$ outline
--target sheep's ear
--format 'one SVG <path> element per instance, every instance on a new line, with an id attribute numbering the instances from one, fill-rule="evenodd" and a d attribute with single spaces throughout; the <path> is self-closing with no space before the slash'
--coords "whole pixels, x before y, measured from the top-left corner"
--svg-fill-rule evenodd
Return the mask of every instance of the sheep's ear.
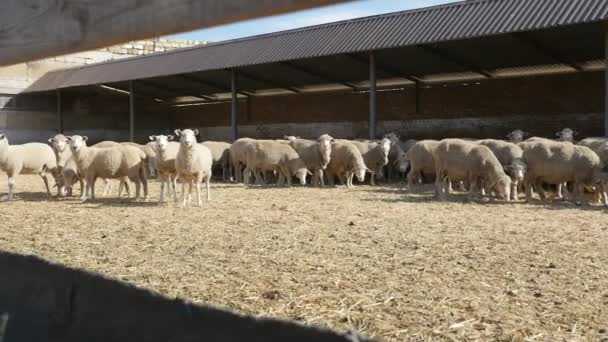
<path id="1" fill-rule="evenodd" d="M 174 140 L 174 136 L 172 135 L 168 135 L 167 137 L 168 141 L 173 141 Z"/>
<path id="2" fill-rule="evenodd" d="M 529 133 L 527 132 L 522 132 L 522 137 L 530 136 L 529 135 Z"/>
<path id="3" fill-rule="evenodd" d="M 312 176 L 314 174 L 309 170 L 307 170 L 307 174 Z"/>
<path id="4" fill-rule="evenodd" d="M 48 141 L 49 144 L 53 144 L 55 140 L 54 138 L 49 138 Z"/>
<path id="5" fill-rule="evenodd" d="M 5 135 L 4 134 L 0 134 L 0 140 L 1 140 L 5 138 Z"/>
<path id="6" fill-rule="evenodd" d="M 176 129 L 174 132 L 176 136 L 180 136 L 181 132 L 179 129 Z"/>
<path id="7" fill-rule="evenodd" d="M 83 136 L 82 139 L 85 143 L 88 139 L 88 137 L 87 136 Z"/>
<path id="8" fill-rule="evenodd" d="M 576 136 L 579 134 L 578 131 L 573 131 L 573 135 Z"/>
<path id="9" fill-rule="evenodd" d="M 199 134 L 199 130 L 198 129 L 194 129 L 193 132 L 195 136 L 198 136 Z"/>
<path id="10" fill-rule="evenodd" d="M 558 132 L 554 134 L 557 136 L 561 136 L 561 132 Z"/>
<path id="11" fill-rule="evenodd" d="M 156 136 L 151 135 L 150 137 L 149 135 L 149 140 L 152 141 L 156 141 Z"/>
<path id="12" fill-rule="evenodd" d="M 72 138 L 71 136 L 66 136 L 66 140 L 69 144 L 71 142 Z"/>
<path id="13" fill-rule="evenodd" d="M 370 173 L 373 171 L 371 170 L 370 169 L 366 167 L 365 171 L 366 169 L 366 172 Z"/>

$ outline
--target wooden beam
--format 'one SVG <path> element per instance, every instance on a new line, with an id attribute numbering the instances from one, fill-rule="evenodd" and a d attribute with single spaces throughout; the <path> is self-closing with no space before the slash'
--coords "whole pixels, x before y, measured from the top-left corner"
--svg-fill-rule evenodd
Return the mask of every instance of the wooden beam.
<path id="1" fill-rule="evenodd" d="M 313 70 L 307 67 L 302 66 L 294 63 L 295 62 L 279 62 L 279 64 L 298 71 L 315 77 L 323 80 L 328 83 L 335 83 L 340 84 L 355 90 L 360 88 L 351 83 L 340 80 L 333 76 L 322 72 L 317 70 Z"/>
<path id="2" fill-rule="evenodd" d="M 129 98 L 129 141 L 134 143 L 135 139 L 135 104 L 134 85 L 134 81 L 129 81 L 129 93 L 130 91 Z"/>
<path id="3" fill-rule="evenodd" d="M 374 51 L 369 51 L 369 80 L 370 84 L 369 99 L 369 139 L 376 139 L 377 113 L 376 88 L 377 84 L 376 73 L 376 59 Z"/>
<path id="4" fill-rule="evenodd" d="M 604 135 L 608 138 L 608 20 L 604 24 L 604 42 L 605 54 L 604 58 L 605 64 L 604 74 L 605 78 L 604 89 L 605 93 L 604 114 Z"/>
<path id="5" fill-rule="evenodd" d="M 187 96 L 198 97 L 204 99 L 208 101 L 217 101 L 216 97 L 199 94 L 196 92 L 192 92 L 192 91 L 179 88 L 170 88 L 165 86 L 159 85 L 151 81 L 142 80 L 138 80 L 138 83 L 144 86 L 169 94 L 174 97 L 182 97 Z"/>
<path id="6" fill-rule="evenodd" d="M 61 1 L 30 0 L 26 1 L 3 1 L 0 14 L 0 65 L 8 65 L 52 56 L 89 50 L 135 40 L 156 37 L 239 21 L 342 2 L 348 0 L 269 0 L 259 1 L 237 0 L 207 0 L 203 1 L 181 0 L 67 0 Z"/>
<path id="7" fill-rule="evenodd" d="M 62 107 L 61 92 L 58 88 L 56 91 L 56 99 L 57 109 L 56 107 L 57 113 L 57 128 L 59 133 L 63 134 L 64 132 L 64 127 L 63 112 Z"/>
<path id="8" fill-rule="evenodd" d="M 417 45 L 417 47 L 451 63 L 459 66 L 465 69 L 479 74 L 487 78 L 494 78 L 495 75 L 477 66 L 470 62 L 454 56 L 449 53 L 443 49 L 436 47 L 425 45 Z"/>
<path id="9" fill-rule="evenodd" d="M 552 49 L 544 45 L 530 36 L 522 32 L 520 33 L 512 33 L 511 36 L 530 48 L 535 50 L 553 61 L 553 62 L 566 65 L 578 71 L 584 71 L 584 68 L 577 64 L 572 62 L 567 61 L 566 59 L 559 55 L 559 53 Z"/>
<path id="10" fill-rule="evenodd" d="M 238 133 L 238 100 L 237 96 L 238 92 L 237 87 L 237 73 L 235 69 L 231 69 L 230 73 L 231 95 L 232 95 L 231 100 L 231 114 L 230 118 L 231 126 L 231 137 L 233 142 L 237 140 L 239 136 Z"/>
<path id="11" fill-rule="evenodd" d="M 180 75 L 175 75 L 175 77 L 182 78 L 190 82 L 195 83 L 208 87 L 213 88 L 225 93 L 229 93 L 232 91 L 230 87 L 225 86 L 219 83 L 207 80 L 193 75 L 182 74 Z M 254 96 L 254 94 L 250 92 L 244 91 L 239 91 L 236 93 L 248 96 Z"/>

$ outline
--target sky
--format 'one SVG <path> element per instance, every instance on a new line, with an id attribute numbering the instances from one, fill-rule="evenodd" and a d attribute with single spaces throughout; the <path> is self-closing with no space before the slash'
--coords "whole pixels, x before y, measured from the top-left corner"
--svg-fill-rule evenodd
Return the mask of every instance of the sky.
<path id="1" fill-rule="evenodd" d="M 168 38 L 198 40 L 215 42 L 244 37 L 279 31 L 308 26 L 366 16 L 431 6 L 454 2 L 456 0 L 359 0 L 343 4 L 329 6 L 282 15 L 246 21 L 168 36 Z"/>

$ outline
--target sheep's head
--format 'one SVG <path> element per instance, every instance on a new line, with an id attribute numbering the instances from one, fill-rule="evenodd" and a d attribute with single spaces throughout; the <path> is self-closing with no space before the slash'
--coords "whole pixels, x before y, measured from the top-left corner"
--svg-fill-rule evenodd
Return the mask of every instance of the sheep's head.
<path id="1" fill-rule="evenodd" d="M 410 163 L 408 159 L 407 158 L 407 154 L 404 152 L 400 154 L 395 161 L 398 170 L 403 173 L 407 171 L 407 167 L 408 168 Z"/>
<path id="2" fill-rule="evenodd" d="M 73 135 L 75 136 L 67 137 L 66 138 L 71 150 L 74 152 L 78 152 L 84 147 L 86 147 L 86 142 L 89 138 L 86 136 Z"/>
<path id="3" fill-rule="evenodd" d="M 528 136 L 528 133 L 523 131 L 519 129 L 517 129 L 507 134 L 506 138 L 507 137 L 508 138 L 510 142 L 517 143 L 522 142 L 524 138 L 524 137 Z"/>
<path id="4" fill-rule="evenodd" d="M 299 167 L 301 168 L 297 168 L 293 174 L 300 182 L 301 185 L 306 185 L 306 178 L 308 175 L 312 175 L 312 173 L 304 167 Z"/>
<path id="5" fill-rule="evenodd" d="M 293 141 L 295 140 L 300 138 L 296 136 L 286 135 L 282 138 L 286 139 L 284 140 Z"/>
<path id="6" fill-rule="evenodd" d="M 326 169 L 326 168 L 330 161 L 331 155 L 331 145 L 334 140 L 334 138 L 327 134 L 322 134 L 317 140 L 317 142 L 321 156 L 321 165 L 322 169 Z"/>
<path id="7" fill-rule="evenodd" d="M 155 136 L 150 136 L 149 139 L 154 142 L 155 142 L 155 146 L 158 151 L 165 151 L 170 141 L 174 139 L 174 135 L 157 135 Z"/>
<path id="8" fill-rule="evenodd" d="M 360 169 L 356 169 L 355 172 L 355 176 L 357 177 L 358 181 L 362 183 L 363 182 L 365 181 L 365 176 L 366 172 L 370 172 L 372 171 L 367 168 L 364 168 Z"/>
<path id="9" fill-rule="evenodd" d="M 556 135 L 559 139 L 561 141 L 566 141 L 571 142 L 574 140 L 574 136 L 578 135 L 578 132 L 572 130 L 572 129 L 569 128 L 565 128 L 559 132 L 556 133 Z"/>
<path id="10" fill-rule="evenodd" d="M 54 150 L 60 153 L 64 152 L 68 144 L 67 138 L 62 134 L 58 134 L 52 138 L 49 138 L 48 141 Z"/>
<path id="11" fill-rule="evenodd" d="M 182 130 L 176 129 L 175 134 L 180 137 L 180 143 L 183 147 L 188 148 L 192 148 L 197 142 L 196 135 L 200 134 L 199 133 L 198 129 L 193 130 L 189 129 Z"/>
<path id="12" fill-rule="evenodd" d="M 511 180 L 510 176 L 505 175 L 504 176 L 500 176 L 496 183 L 493 187 L 498 197 L 503 200 L 510 200 Z"/>
<path id="13" fill-rule="evenodd" d="M 522 182 L 525 176 L 527 169 L 526 165 L 521 161 L 515 161 L 513 164 L 505 166 L 504 169 L 505 171 L 511 178 L 514 181 Z"/>

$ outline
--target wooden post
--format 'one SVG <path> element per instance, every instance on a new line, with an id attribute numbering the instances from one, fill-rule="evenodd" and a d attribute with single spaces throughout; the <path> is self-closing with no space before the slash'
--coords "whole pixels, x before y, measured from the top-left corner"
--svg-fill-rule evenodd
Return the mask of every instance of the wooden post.
<path id="1" fill-rule="evenodd" d="M 129 141 L 134 142 L 135 140 L 134 133 L 135 135 L 135 108 L 134 103 L 135 99 L 134 90 L 134 81 L 130 80 L 129 83 Z"/>
<path id="2" fill-rule="evenodd" d="M 63 116 L 61 98 L 61 92 L 58 88 L 56 91 L 56 99 L 57 109 L 56 107 L 57 115 L 57 129 L 59 133 L 63 134 L 64 132 L 64 127 Z"/>
<path id="3" fill-rule="evenodd" d="M 237 116 L 238 112 L 237 83 L 237 74 L 235 69 L 231 69 L 231 92 L 232 96 L 231 107 L 231 137 L 232 141 L 238 140 L 238 127 Z"/>
<path id="4" fill-rule="evenodd" d="M 376 88 L 377 84 L 376 75 L 376 66 L 375 55 L 373 51 L 371 51 L 369 56 L 370 58 L 370 76 L 369 107 L 369 139 L 376 139 L 377 112 L 376 95 Z"/>
<path id="5" fill-rule="evenodd" d="M 604 86 L 605 88 L 605 92 L 604 125 L 604 135 L 608 137 L 608 21 L 606 21 L 604 25 L 604 32 L 605 64 L 606 67 L 604 72 L 605 78 L 605 82 Z"/>

